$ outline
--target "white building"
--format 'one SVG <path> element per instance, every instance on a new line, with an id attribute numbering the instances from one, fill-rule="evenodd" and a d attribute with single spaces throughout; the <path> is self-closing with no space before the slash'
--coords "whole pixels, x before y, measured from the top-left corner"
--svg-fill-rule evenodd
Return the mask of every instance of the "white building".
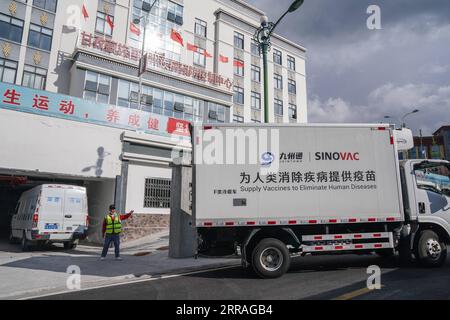
<path id="1" fill-rule="evenodd" d="M 177 128 L 186 128 L 187 121 L 218 122 L 263 122 L 262 60 L 252 39 L 263 12 L 239 0 L 157 0 L 151 11 L 139 25 L 133 24 L 133 19 L 143 17 L 142 0 L 0 0 L 0 98 L 0 151 L 0 207 L 4 227 L 19 194 L 33 185 L 48 181 L 74 183 L 88 186 L 91 219 L 95 226 L 106 212 L 108 204 L 115 201 L 122 210 L 134 209 L 137 214 L 127 225 L 128 236 L 137 237 L 165 227 L 168 222 L 172 150 L 175 145 L 188 150 L 189 144 L 183 132 L 177 132 Z M 307 122 L 305 63 L 305 48 L 274 34 L 269 58 L 269 113 L 271 122 Z M 148 54 L 146 71 L 143 76 L 142 105 L 138 106 L 138 63 L 145 26 L 145 47 Z M 92 228 L 91 240 L 98 240 L 98 228 Z M 67 109 L 72 96 L 74 101 L 74 110 Z M 112 119 L 112 108 L 122 119 Z M 14 101 L 13 89 L 22 96 Z M 50 107 L 45 109 L 45 97 Z M 154 0 L 145 0 L 149 5 Z"/>

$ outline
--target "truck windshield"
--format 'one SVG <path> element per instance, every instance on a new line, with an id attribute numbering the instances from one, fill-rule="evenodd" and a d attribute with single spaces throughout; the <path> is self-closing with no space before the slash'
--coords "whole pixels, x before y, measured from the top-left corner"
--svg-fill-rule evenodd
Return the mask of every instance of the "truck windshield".
<path id="1" fill-rule="evenodd" d="M 414 171 L 418 188 L 419 188 L 446 195 L 450 197 L 450 171 L 448 166 L 436 164 L 436 166 L 428 166 L 425 168 L 418 168 Z"/>

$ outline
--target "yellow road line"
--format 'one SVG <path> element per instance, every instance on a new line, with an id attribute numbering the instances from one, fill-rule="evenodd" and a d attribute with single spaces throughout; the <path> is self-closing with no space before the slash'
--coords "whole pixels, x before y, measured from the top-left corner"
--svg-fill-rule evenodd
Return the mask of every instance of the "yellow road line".
<path id="1" fill-rule="evenodd" d="M 333 300 L 349 300 L 354 298 L 368 293 L 372 291 L 374 291 L 374 289 L 363 288 L 344 294 L 332 299 Z M 381 288 L 385 287 L 382 284 Z"/>

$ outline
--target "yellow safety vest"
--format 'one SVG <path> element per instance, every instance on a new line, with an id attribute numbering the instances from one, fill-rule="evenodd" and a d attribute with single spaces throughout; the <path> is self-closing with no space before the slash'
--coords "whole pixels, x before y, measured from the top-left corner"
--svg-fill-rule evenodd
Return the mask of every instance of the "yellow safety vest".
<path id="1" fill-rule="evenodd" d="M 113 219 L 109 213 L 106 217 L 106 234 L 117 234 L 121 233 L 121 226 L 122 228 L 120 217 L 119 215 L 115 215 L 113 221 Z"/>

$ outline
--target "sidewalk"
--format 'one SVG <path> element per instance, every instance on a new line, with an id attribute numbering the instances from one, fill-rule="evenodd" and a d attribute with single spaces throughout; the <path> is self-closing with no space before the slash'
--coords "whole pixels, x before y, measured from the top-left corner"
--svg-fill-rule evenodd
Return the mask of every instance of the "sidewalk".
<path id="1" fill-rule="evenodd" d="M 170 274 L 181 273 L 197 270 L 202 270 L 225 266 L 239 265 L 239 259 L 233 258 L 201 258 L 173 259 L 168 257 L 168 232 L 164 232 L 126 243 L 121 247 L 123 261 L 115 261 L 112 247 L 105 262 L 99 259 L 101 248 L 89 246 L 78 246 L 75 250 L 65 251 L 60 247 L 55 245 L 40 251 L 29 252 L 25 253 L 21 252 L 19 246 L 0 243 L 0 299 L 21 299 L 33 296 L 49 294 L 67 290 L 66 282 L 68 278 L 67 267 L 72 266 L 78 266 L 81 271 L 81 289 L 154 277 Z"/>

